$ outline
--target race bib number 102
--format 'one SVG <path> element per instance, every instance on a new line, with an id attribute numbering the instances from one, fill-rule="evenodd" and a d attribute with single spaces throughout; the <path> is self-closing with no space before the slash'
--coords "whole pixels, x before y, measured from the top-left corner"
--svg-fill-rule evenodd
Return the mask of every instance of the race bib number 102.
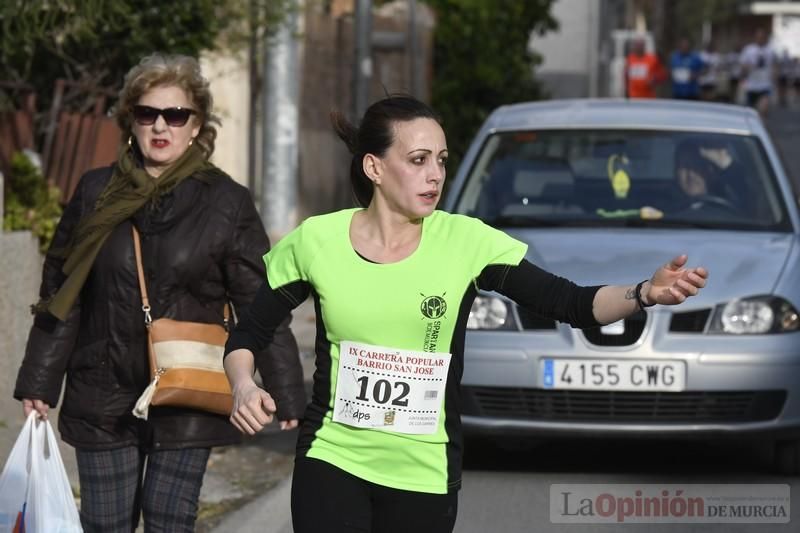
<path id="1" fill-rule="evenodd" d="M 333 420 L 350 426 L 411 434 L 432 434 L 437 430 L 444 394 L 451 354 L 421 352 L 342 341 L 340 345 L 339 362 L 333 413 Z"/>

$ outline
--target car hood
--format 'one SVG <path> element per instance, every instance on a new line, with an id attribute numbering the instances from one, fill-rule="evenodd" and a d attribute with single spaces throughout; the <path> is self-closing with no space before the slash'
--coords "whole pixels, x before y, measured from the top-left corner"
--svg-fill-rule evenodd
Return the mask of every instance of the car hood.
<path id="1" fill-rule="evenodd" d="M 705 266 L 709 272 L 709 281 L 705 290 L 686 304 L 693 307 L 713 304 L 730 298 L 772 293 L 785 264 L 795 238 L 792 234 L 708 231 L 676 232 L 630 229 L 550 229 L 545 230 L 507 229 L 507 233 L 527 243 L 529 247 L 526 258 L 537 266 L 582 285 L 613 284 L 631 284 L 647 278 L 659 267 L 677 255 L 688 254 L 688 266 Z"/>

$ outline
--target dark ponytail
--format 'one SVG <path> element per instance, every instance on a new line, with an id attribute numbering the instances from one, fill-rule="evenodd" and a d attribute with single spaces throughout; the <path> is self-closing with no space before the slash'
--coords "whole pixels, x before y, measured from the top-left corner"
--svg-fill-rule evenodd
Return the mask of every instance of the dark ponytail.
<path id="1" fill-rule="evenodd" d="M 349 122 L 340 111 L 333 111 L 330 115 L 332 125 L 336 133 L 343 141 L 352 155 L 350 174 L 351 184 L 355 198 L 360 206 L 367 207 L 373 198 L 374 185 L 363 171 L 363 159 L 366 154 L 372 154 L 378 157 L 383 157 L 394 141 L 394 133 L 393 126 L 395 122 L 409 121 L 419 118 L 429 118 L 441 124 L 440 118 L 429 106 L 413 97 L 406 95 L 391 95 L 372 104 L 367 110 L 358 127 Z"/>
<path id="2" fill-rule="evenodd" d="M 359 157 L 358 129 L 339 111 L 332 111 L 330 115 L 332 125 L 336 133 L 345 144 L 352 155 L 350 172 L 351 186 L 356 200 L 359 205 L 363 207 L 368 206 L 372 198 L 374 186 L 369 178 L 364 174 L 362 164 L 364 153 L 361 153 Z"/>

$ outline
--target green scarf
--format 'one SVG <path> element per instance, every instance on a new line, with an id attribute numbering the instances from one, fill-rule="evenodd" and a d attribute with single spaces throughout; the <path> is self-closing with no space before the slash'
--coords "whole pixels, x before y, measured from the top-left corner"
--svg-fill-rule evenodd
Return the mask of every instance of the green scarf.
<path id="1" fill-rule="evenodd" d="M 185 179 L 200 171 L 199 179 L 204 179 L 204 171 L 214 168 L 201 149 L 194 145 L 189 146 L 186 152 L 158 177 L 154 178 L 138 165 L 129 146 L 123 145 L 114 171 L 108 184 L 98 197 L 93 211 L 80 220 L 68 244 L 62 249 L 49 252 L 54 256 L 66 259 L 61 271 L 68 277 L 51 299 L 40 302 L 34 306 L 34 312 L 46 311 L 63 321 L 71 310 L 88 276 L 92 266 L 103 244 L 115 227 L 132 216 L 149 201 L 157 202 L 160 196 L 172 190 Z"/>

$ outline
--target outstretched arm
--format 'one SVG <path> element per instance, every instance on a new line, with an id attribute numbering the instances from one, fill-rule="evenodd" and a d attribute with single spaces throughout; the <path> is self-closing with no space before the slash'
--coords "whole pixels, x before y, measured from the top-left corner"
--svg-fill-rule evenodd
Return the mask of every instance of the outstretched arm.
<path id="1" fill-rule="evenodd" d="M 585 328 L 612 323 L 628 316 L 639 310 L 640 306 L 636 298 L 636 285 L 620 286 L 579 286 L 568 280 L 545 271 L 524 259 L 518 266 L 495 265 L 487 266 L 477 279 L 478 288 L 501 293 L 538 315 L 555 319 L 577 328 Z M 688 297 L 696 294 L 705 285 L 708 274 L 705 268 L 685 268 L 687 256 L 681 255 L 657 270 L 640 288 L 641 304 L 647 307 L 657 304 L 672 305 L 681 303 Z"/>
<path id="2" fill-rule="evenodd" d="M 658 269 L 649 280 L 644 281 L 640 290 L 641 302 L 645 307 L 657 304 L 666 305 L 676 305 L 695 295 L 705 286 L 708 275 L 707 269 L 700 267 L 686 268 L 687 255 L 680 255 Z M 639 307 L 635 293 L 636 285 L 628 286 L 605 286 L 599 289 L 595 295 L 593 303 L 593 314 L 599 323 L 606 324 L 619 320 L 637 311 Z"/>

